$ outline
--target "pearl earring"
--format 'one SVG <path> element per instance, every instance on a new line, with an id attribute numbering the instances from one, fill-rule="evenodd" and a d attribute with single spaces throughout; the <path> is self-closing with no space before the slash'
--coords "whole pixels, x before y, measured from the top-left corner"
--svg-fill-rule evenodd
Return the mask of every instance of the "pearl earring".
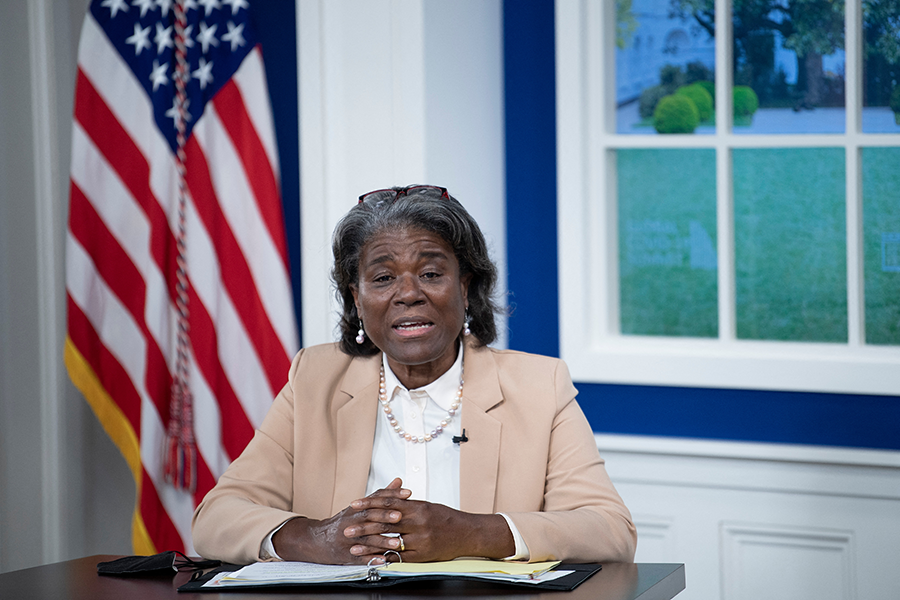
<path id="1" fill-rule="evenodd" d="M 357 343 L 361 345 L 365 342 L 365 334 L 362 322 L 360 318 L 359 323 L 359 328 L 358 333 L 355 339 Z"/>
<path id="2" fill-rule="evenodd" d="M 466 309 L 465 317 L 463 334 L 465 335 L 463 336 L 468 336 L 471 334 L 470 325 L 470 318 L 468 314 L 468 311 Z"/>

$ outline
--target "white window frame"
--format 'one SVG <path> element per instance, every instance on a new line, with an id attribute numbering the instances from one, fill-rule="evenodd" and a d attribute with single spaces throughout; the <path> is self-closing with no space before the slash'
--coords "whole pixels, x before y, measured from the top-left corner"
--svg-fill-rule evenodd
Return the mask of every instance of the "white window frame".
<path id="1" fill-rule="evenodd" d="M 623 135 L 615 133 L 615 0 L 556 0 L 556 62 L 559 276 L 561 353 L 576 381 L 586 382 L 900 395 L 900 347 L 865 345 L 862 208 L 860 157 L 862 147 L 900 146 L 900 135 L 861 133 L 862 42 L 860 0 L 846 0 L 846 134 L 734 135 L 731 130 L 731 0 L 716 0 L 716 133 L 711 135 Z M 734 148 L 837 147 L 846 149 L 846 188 L 848 339 L 846 343 L 777 342 L 740 340 L 736 338 L 732 158 Z M 716 150 L 718 286 L 718 339 L 621 335 L 619 326 L 618 247 L 616 200 L 615 151 L 622 148 L 711 148 Z"/>

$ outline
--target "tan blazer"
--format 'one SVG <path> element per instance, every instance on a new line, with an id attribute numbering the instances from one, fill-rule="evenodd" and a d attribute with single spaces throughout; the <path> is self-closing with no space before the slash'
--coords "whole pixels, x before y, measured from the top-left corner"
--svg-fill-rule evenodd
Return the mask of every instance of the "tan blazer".
<path id="1" fill-rule="evenodd" d="M 464 358 L 464 389 L 461 424 L 469 439 L 460 448 L 460 509 L 472 513 L 504 512 L 513 520 L 527 544 L 532 561 L 555 559 L 588 562 L 633 561 L 637 535 L 629 513 L 608 477 L 589 425 L 575 399 L 576 391 L 564 362 L 548 357 L 467 345 Z M 202 556 L 237 563 L 257 561 L 263 539 L 285 520 L 299 515 L 317 519 L 329 518 L 365 494 L 379 408 L 377 400 L 381 355 L 361 358 L 345 355 L 335 343 L 300 350 L 292 363 L 288 383 L 277 396 L 265 420 L 241 456 L 233 462 L 194 513 L 192 533 L 195 548 Z"/>

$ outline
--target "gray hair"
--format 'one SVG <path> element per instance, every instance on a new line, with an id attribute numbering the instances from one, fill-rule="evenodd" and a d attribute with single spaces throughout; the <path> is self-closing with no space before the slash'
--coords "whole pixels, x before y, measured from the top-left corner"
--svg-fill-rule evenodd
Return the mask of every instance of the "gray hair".
<path id="1" fill-rule="evenodd" d="M 339 327 L 342 351 L 351 355 L 371 355 L 380 351 L 368 337 L 360 345 L 356 341 L 359 318 L 350 286 L 358 284 L 360 259 L 363 248 L 377 234 L 392 230 L 419 229 L 431 232 L 441 237 L 452 249 L 459 264 L 460 276 L 469 275 L 468 300 L 471 332 L 481 345 L 491 344 L 497 337 L 495 314 L 498 310 L 494 297 L 498 269 L 489 257 L 485 239 L 477 223 L 459 202 L 448 194 L 438 197 L 428 190 L 440 191 L 429 186 L 409 186 L 396 188 L 367 196 L 366 201 L 355 206 L 344 216 L 335 228 L 332 241 L 334 264 L 331 274 L 342 309 Z M 405 195 L 406 189 L 416 192 Z"/>

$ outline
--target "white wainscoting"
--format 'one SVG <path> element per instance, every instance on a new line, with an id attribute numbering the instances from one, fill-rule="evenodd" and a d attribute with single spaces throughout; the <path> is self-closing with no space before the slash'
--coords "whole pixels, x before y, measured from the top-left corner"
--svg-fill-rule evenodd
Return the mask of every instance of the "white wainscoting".
<path id="1" fill-rule="evenodd" d="M 639 536 L 637 562 L 677 562 L 686 564 L 687 587 L 678 600 L 763 600 L 900 599 L 900 452 L 771 444 L 744 443 L 598 434 L 596 440 L 614 483 L 633 514 Z"/>

